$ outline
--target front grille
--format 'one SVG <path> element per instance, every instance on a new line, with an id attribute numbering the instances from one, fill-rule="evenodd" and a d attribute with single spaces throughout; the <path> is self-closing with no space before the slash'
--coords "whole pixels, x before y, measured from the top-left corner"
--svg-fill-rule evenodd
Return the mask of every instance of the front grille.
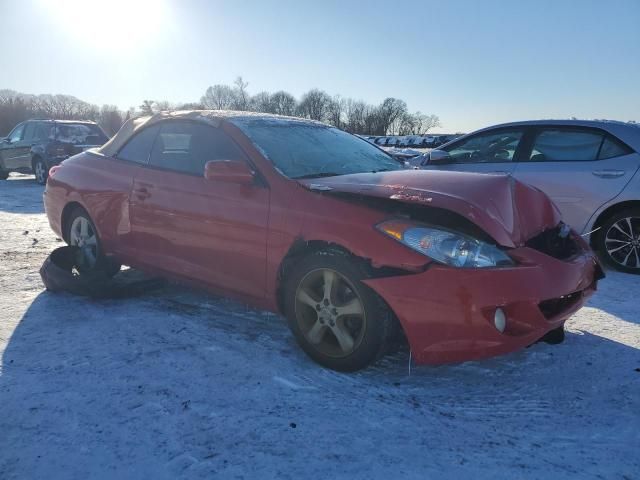
<path id="1" fill-rule="evenodd" d="M 574 293 L 556 298 L 543 301 L 538 304 L 540 310 L 547 320 L 549 320 L 567 311 L 577 303 L 582 297 L 582 292 L 576 292 Z"/>
<path id="2" fill-rule="evenodd" d="M 564 260 L 569 258 L 578 253 L 579 248 L 577 243 L 565 225 L 562 223 L 555 228 L 546 230 L 540 234 L 532 238 L 526 242 L 526 246 L 558 259 Z"/>

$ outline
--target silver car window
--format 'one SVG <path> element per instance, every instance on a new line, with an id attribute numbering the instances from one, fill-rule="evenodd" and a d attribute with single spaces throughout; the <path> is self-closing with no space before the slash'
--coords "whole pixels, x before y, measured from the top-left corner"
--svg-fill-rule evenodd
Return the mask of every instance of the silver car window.
<path id="1" fill-rule="evenodd" d="M 596 131 L 573 129 L 567 129 L 549 128 L 542 131 L 536 136 L 530 156 L 528 161 L 595 161 L 598 157 L 598 153 L 604 137 L 603 133 Z"/>
<path id="2" fill-rule="evenodd" d="M 501 163 L 513 161 L 520 142 L 523 135 L 523 130 L 505 130 L 484 132 L 473 136 L 447 149 L 453 163 Z"/>
<path id="3" fill-rule="evenodd" d="M 614 138 L 607 137 L 604 141 L 600 150 L 600 153 L 598 158 L 602 160 L 622 156 L 631 153 L 630 149 L 625 145 L 613 139 Z"/>

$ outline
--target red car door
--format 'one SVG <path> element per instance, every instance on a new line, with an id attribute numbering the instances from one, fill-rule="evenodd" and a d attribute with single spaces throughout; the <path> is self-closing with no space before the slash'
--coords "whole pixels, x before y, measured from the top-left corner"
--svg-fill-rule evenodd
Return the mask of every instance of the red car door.
<path id="1" fill-rule="evenodd" d="M 204 179 L 204 166 L 208 161 L 223 160 L 248 160 L 242 150 L 221 130 L 204 124 L 183 120 L 173 120 L 162 123 L 146 167 L 141 168 L 134 181 L 130 204 L 131 223 L 140 262 L 180 276 L 204 282 L 220 291 L 237 292 L 258 298 L 265 297 L 266 244 L 270 194 L 266 184 L 257 182 L 251 186 Z"/>
<path id="2" fill-rule="evenodd" d="M 147 164 L 153 144 L 159 130 L 159 126 L 151 126 L 141 131 L 135 135 L 114 155 L 114 159 L 103 159 L 99 157 L 93 159 L 92 166 L 99 171 L 94 177 L 94 183 L 93 187 L 98 194 L 90 195 L 91 201 L 91 209 L 101 230 L 101 240 L 106 251 L 118 255 L 124 263 L 133 264 L 137 258 L 136 243 L 131 226 L 130 203 L 130 197 L 133 184 L 141 165 Z"/>

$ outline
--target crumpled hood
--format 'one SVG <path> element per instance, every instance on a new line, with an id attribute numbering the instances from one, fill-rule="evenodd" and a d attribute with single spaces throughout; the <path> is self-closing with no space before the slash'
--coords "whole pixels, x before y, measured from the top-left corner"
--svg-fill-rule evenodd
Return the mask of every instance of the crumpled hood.
<path id="1" fill-rule="evenodd" d="M 505 247 L 514 247 L 523 245 L 526 241 L 542 231 L 557 226 L 560 221 L 560 213 L 550 199 L 540 190 L 520 182 L 508 175 L 442 171 L 414 170 L 399 170 L 401 171 L 356 174 L 300 180 L 301 184 L 312 190 L 346 193 L 392 199 L 400 202 L 418 204 L 450 210 L 466 218 L 481 228 L 499 244 Z"/>

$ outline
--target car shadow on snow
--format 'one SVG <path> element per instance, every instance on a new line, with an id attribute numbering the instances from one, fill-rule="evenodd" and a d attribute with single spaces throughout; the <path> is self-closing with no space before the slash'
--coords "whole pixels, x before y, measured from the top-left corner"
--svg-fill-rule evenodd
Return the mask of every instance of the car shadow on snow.
<path id="1" fill-rule="evenodd" d="M 606 277 L 598 283 L 598 289 L 588 302 L 587 307 L 597 308 L 617 317 L 618 318 L 629 323 L 640 324 L 640 311 L 637 293 L 640 292 L 640 275 L 635 275 L 619 272 L 610 269 L 606 271 Z"/>
<path id="2" fill-rule="evenodd" d="M 435 461 L 440 443 L 451 448 L 451 438 L 469 461 L 490 461 L 476 445 L 490 442 L 494 457 L 526 463 L 519 449 L 539 448 L 538 453 L 562 465 L 564 456 L 585 457 L 584 464 L 564 473 L 579 473 L 594 466 L 585 459 L 608 460 L 607 456 L 629 453 L 629 444 L 620 445 L 630 427 L 636 428 L 638 400 L 633 394 L 639 350 L 619 342 L 571 328 L 563 345 L 536 344 L 523 351 L 486 361 L 447 366 L 409 368 L 407 351 L 391 355 L 367 370 L 348 375 L 322 369 L 308 360 L 295 344 L 282 318 L 185 288 L 170 285 L 140 297 L 124 300 L 93 300 L 64 294 L 40 293 L 30 305 L 12 335 L 2 357 L 0 381 L 0 472 L 25 478 L 49 477 L 51 470 L 81 477 L 124 474 L 134 467 L 145 476 L 175 475 L 195 466 L 230 473 L 229 464 L 244 465 L 248 451 L 285 463 L 286 455 L 298 455 L 282 435 L 297 425 L 314 424 L 326 416 L 326 409 L 340 407 L 322 432 L 300 431 L 302 444 L 314 444 L 321 448 L 334 448 L 332 436 L 359 443 L 356 433 L 365 421 L 385 422 L 378 441 L 392 444 L 406 442 L 406 430 L 413 430 L 419 439 L 423 425 L 429 425 L 429 444 Z M 562 455 L 547 447 L 549 441 L 561 446 Z M 564 427 L 560 440 L 556 440 L 560 423 Z"/>
<path id="3" fill-rule="evenodd" d="M 10 174 L 9 180 L 0 180 L 0 211 L 12 213 L 25 214 L 35 214 L 44 213 L 44 207 L 42 198 L 44 187 L 36 183 L 33 175 L 14 174 Z"/>
<path id="4" fill-rule="evenodd" d="M 143 472 L 138 477 L 171 478 L 201 472 L 238 477 L 251 463 L 257 476 L 276 477 L 285 469 L 293 476 L 313 476 L 316 467 L 325 476 L 345 476 L 345 465 L 360 465 L 362 472 L 372 468 L 370 452 L 376 451 L 378 478 L 393 477 L 401 470 L 437 474 L 446 468 L 481 463 L 488 475 L 474 478 L 490 478 L 497 467 L 516 467 L 516 477 L 532 473 L 537 457 L 557 475 L 583 477 L 588 473 L 622 477 L 640 469 L 633 447 L 637 443 L 640 363 L 639 349 L 614 339 L 623 325 L 640 323 L 635 292 L 640 291 L 640 277 L 609 271 L 585 309 L 570 321 L 566 341 L 557 347 L 540 343 L 517 353 L 480 362 L 434 367 L 410 367 L 407 350 L 390 355 L 369 369 L 353 374 L 342 374 L 319 368 L 299 350 L 282 317 L 248 308 L 242 304 L 173 285 L 127 300 L 93 300 L 64 294 L 40 293 L 29 305 L 7 342 L 0 364 L 0 478 L 132 478 L 132 472 Z M 42 189 L 30 176 L 12 175 L 10 180 L 0 182 L 0 211 L 15 213 L 43 213 Z M 594 334 L 579 320 L 581 315 L 613 315 L 624 323 L 603 319 L 610 329 Z M 313 446 L 315 452 L 330 452 L 321 463 L 308 463 L 309 449 L 291 449 L 291 444 Z M 262 462 L 277 468 L 254 469 Z"/>

